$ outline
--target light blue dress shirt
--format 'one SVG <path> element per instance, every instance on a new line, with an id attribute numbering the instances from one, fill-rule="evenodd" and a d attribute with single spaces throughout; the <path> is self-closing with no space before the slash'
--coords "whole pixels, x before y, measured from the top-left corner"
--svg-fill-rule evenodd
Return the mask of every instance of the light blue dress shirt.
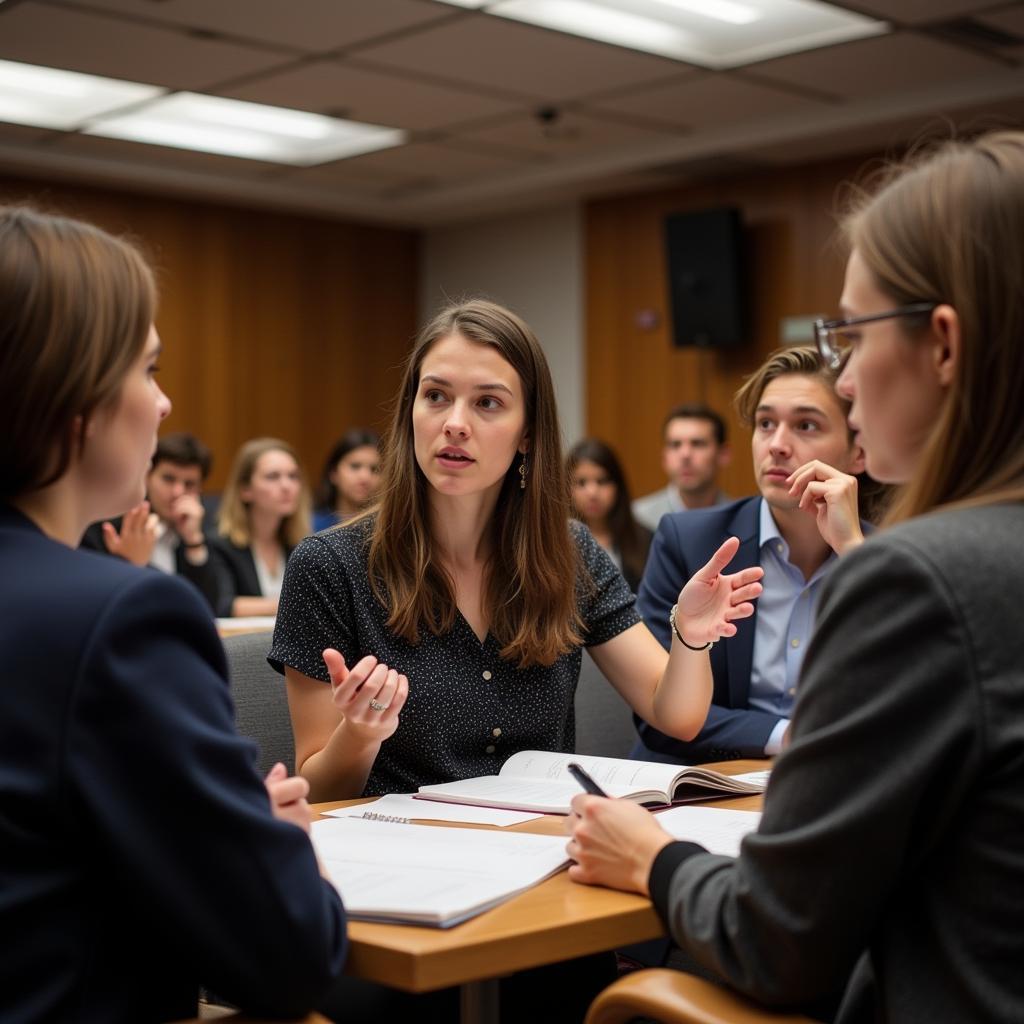
<path id="1" fill-rule="evenodd" d="M 749 696 L 749 706 L 782 717 L 768 739 L 765 749 L 767 755 L 777 754 L 791 714 L 804 654 L 812 632 L 822 582 L 838 559 L 834 551 L 808 580 L 789 560 L 789 548 L 779 531 L 767 502 L 762 500 L 760 510 L 760 564 L 764 570 L 763 593 L 758 599 Z"/>

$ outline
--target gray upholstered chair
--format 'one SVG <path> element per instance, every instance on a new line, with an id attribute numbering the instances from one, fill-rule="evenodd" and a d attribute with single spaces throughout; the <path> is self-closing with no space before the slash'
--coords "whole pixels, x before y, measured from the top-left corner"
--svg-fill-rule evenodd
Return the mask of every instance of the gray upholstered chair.
<path id="1" fill-rule="evenodd" d="M 284 679 L 269 666 L 265 658 L 271 646 L 271 632 L 258 632 L 225 637 L 223 641 L 228 660 L 232 695 L 236 710 L 236 723 L 240 733 L 256 741 L 259 746 L 258 768 L 263 775 L 278 761 L 282 761 L 292 773 L 295 766 L 294 744 Z"/>
<path id="2" fill-rule="evenodd" d="M 580 678 L 575 700 L 576 724 L 576 751 L 585 754 L 626 758 L 636 739 L 631 709 L 606 680 L 588 653 L 584 650 Z"/>

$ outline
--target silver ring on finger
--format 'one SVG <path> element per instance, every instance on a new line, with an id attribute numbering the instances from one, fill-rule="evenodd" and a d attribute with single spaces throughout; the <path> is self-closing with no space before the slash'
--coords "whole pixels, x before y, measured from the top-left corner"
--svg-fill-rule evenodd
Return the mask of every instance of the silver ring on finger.
<path id="1" fill-rule="evenodd" d="M 383 712 L 387 711 L 390 705 L 380 703 L 375 698 L 370 698 L 369 705 L 370 709 L 379 712 Z"/>

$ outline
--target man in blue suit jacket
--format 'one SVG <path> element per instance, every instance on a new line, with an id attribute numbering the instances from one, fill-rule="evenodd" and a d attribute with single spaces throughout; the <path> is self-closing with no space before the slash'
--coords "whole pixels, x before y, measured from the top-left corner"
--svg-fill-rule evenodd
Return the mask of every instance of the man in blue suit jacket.
<path id="1" fill-rule="evenodd" d="M 781 748 L 822 581 L 841 552 L 862 541 L 864 524 L 858 521 L 856 474 L 863 472 L 863 454 L 845 423 L 849 407 L 833 390 L 835 373 L 821 366 L 813 347 L 785 349 L 773 355 L 746 383 L 736 397 L 742 419 L 753 427 L 752 451 L 760 495 L 714 508 L 673 513 L 660 520 L 638 596 L 638 607 L 650 629 L 667 649 L 671 644 L 669 613 L 683 583 L 732 535 L 741 543 L 728 571 L 760 565 L 765 569 L 764 588 L 753 617 L 739 621 L 736 635 L 716 643 L 710 653 L 715 688 L 708 717 L 698 737 L 686 744 L 637 719 L 640 740 L 631 755 L 641 759 L 693 763 L 776 754 Z"/>

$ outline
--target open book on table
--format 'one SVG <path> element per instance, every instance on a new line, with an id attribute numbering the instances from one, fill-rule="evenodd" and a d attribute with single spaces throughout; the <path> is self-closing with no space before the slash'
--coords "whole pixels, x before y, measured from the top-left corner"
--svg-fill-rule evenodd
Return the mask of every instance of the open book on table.
<path id="1" fill-rule="evenodd" d="M 503 902 L 567 867 L 566 837 L 466 828 L 450 828 L 368 820 L 359 818 L 333 818 L 312 823 L 311 840 L 330 879 L 341 894 L 348 916 L 357 919 L 448 928 Z"/>
<path id="2" fill-rule="evenodd" d="M 421 786 L 415 798 L 550 813 L 568 813 L 570 802 L 582 790 L 565 768 L 571 761 L 580 764 L 610 796 L 627 799 L 648 806 L 658 806 L 719 797 L 749 795 L 763 792 L 764 781 L 760 773 L 751 773 L 758 777 L 730 776 L 699 766 L 688 766 L 555 752 L 521 751 L 505 761 L 498 775 L 476 777 L 453 782 Z"/>

